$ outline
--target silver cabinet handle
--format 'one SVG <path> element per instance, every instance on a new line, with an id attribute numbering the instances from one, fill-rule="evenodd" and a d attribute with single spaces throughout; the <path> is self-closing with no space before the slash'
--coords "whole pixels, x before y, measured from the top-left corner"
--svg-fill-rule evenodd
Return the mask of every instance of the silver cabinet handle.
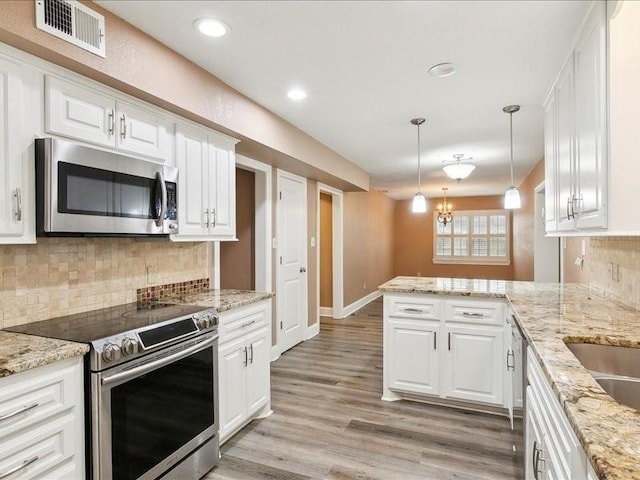
<path id="1" fill-rule="evenodd" d="M 257 321 L 255 320 L 255 319 L 248 322 L 243 323 L 241 326 L 241 328 L 244 328 L 253 324 Z"/>
<path id="2" fill-rule="evenodd" d="M 254 356 L 253 348 L 253 344 L 251 344 L 250 347 L 250 363 L 253 364 Z"/>
<path id="3" fill-rule="evenodd" d="M 21 188 L 16 188 L 15 193 L 14 191 L 14 196 L 16 199 L 16 210 L 15 215 L 16 221 L 22 221 L 22 199 Z"/>
<path id="4" fill-rule="evenodd" d="M 39 406 L 39 402 L 36 402 L 19 408 L 11 412 L 4 414 L 0 416 L 0 421 L 8 420 L 9 419 L 28 411 L 33 409 Z"/>
<path id="5" fill-rule="evenodd" d="M 507 371 L 515 370 L 515 357 L 514 353 L 510 348 L 507 352 L 507 356 L 506 360 L 507 366 Z M 510 361 L 511 358 L 514 362 L 510 363 L 509 359 Z"/>
<path id="6" fill-rule="evenodd" d="M 214 207 L 211 211 L 213 220 L 212 219 L 211 226 L 215 228 L 216 226 L 216 210 Z"/>
<path id="7" fill-rule="evenodd" d="M 115 130 L 115 113 L 113 109 L 112 109 L 108 115 L 108 132 L 109 136 L 113 135 Z"/>
<path id="8" fill-rule="evenodd" d="M 39 455 L 37 455 L 23 461 L 23 463 L 14 467 L 7 471 L 0 473 L 0 479 L 2 479 L 6 478 L 19 471 L 27 467 L 35 462 L 39 459 Z"/>
<path id="9" fill-rule="evenodd" d="M 437 332 L 434 331 L 434 336 L 433 349 L 436 350 L 437 348 Z"/>
<path id="10" fill-rule="evenodd" d="M 306 267 L 300 267 L 299 271 L 301 272 L 299 273 L 304 273 L 308 270 L 307 269 Z"/>
<path id="11" fill-rule="evenodd" d="M 448 332 L 448 350 L 451 351 L 451 332 Z"/>
<path id="12" fill-rule="evenodd" d="M 204 213 L 205 219 L 205 227 L 208 228 L 210 227 L 210 220 L 209 213 L 209 209 L 207 208 Z"/>
<path id="13" fill-rule="evenodd" d="M 416 308 L 403 308 L 403 311 L 409 313 L 424 313 L 424 310 Z"/>
<path id="14" fill-rule="evenodd" d="M 127 133 L 126 117 L 124 113 L 123 113 L 120 119 L 121 126 L 121 130 L 120 134 L 122 139 L 126 139 Z"/>
<path id="15" fill-rule="evenodd" d="M 571 197 L 567 197 L 566 211 L 566 215 L 568 220 L 572 220 L 571 219 L 570 207 Z"/>
<path id="16" fill-rule="evenodd" d="M 483 318 L 484 316 L 485 315 L 481 313 L 467 312 L 462 312 L 462 316 L 466 317 L 475 318 Z"/>
<path id="17" fill-rule="evenodd" d="M 538 480 L 537 473 L 537 450 L 538 452 L 537 445 L 537 441 L 534 440 L 532 451 L 532 467 L 534 478 L 536 480 Z"/>
<path id="18" fill-rule="evenodd" d="M 246 346 L 245 346 L 243 350 L 244 352 L 244 366 L 247 366 L 248 364 L 248 350 Z"/>

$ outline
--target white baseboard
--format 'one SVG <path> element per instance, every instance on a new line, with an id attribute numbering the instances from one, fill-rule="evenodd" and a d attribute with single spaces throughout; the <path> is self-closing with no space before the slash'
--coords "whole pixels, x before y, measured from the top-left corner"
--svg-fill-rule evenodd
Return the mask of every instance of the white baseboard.
<path id="1" fill-rule="evenodd" d="M 377 290 L 357 300 L 344 308 L 342 317 L 340 318 L 345 318 L 349 316 L 353 313 L 379 297 L 383 294 Z"/>
<path id="2" fill-rule="evenodd" d="M 278 345 L 273 345 L 271 348 L 271 362 L 275 361 L 279 358 L 281 354 L 280 349 Z"/>
<path id="3" fill-rule="evenodd" d="M 319 315 L 321 316 L 325 316 L 332 317 L 333 315 L 333 308 L 331 307 L 319 307 Z"/>
<path id="4" fill-rule="evenodd" d="M 308 340 L 319 334 L 319 328 L 320 324 L 319 321 L 314 324 L 310 326 L 308 326 L 305 335 L 305 340 Z"/>

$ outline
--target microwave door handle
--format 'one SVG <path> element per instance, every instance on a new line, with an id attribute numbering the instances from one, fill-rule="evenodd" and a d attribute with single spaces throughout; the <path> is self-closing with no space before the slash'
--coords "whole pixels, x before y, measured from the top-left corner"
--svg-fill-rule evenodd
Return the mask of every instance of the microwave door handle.
<path id="1" fill-rule="evenodd" d="M 163 224 L 164 220 L 167 210 L 167 191 L 166 186 L 162 172 L 156 172 L 156 181 L 159 183 L 161 191 L 161 210 L 159 216 L 155 221 L 156 225 L 160 228 Z"/>

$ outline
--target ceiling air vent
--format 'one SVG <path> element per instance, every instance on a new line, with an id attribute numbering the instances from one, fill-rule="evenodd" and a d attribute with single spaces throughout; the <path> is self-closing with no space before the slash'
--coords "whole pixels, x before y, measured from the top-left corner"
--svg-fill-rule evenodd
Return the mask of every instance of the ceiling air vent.
<path id="1" fill-rule="evenodd" d="M 95 54 L 104 57 L 105 53 L 105 21 L 103 16 L 94 11 L 75 0 L 35 0 L 36 10 L 36 24 L 37 28 L 58 37 Z"/>

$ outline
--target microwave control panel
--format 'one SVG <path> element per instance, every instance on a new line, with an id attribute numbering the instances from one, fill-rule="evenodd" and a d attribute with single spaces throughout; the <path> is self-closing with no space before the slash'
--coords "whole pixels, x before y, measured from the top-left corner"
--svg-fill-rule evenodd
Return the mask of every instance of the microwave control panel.
<path id="1" fill-rule="evenodd" d="M 177 220 L 177 184 L 173 182 L 165 182 L 166 186 L 167 196 L 167 210 L 165 218 L 171 220 Z"/>

